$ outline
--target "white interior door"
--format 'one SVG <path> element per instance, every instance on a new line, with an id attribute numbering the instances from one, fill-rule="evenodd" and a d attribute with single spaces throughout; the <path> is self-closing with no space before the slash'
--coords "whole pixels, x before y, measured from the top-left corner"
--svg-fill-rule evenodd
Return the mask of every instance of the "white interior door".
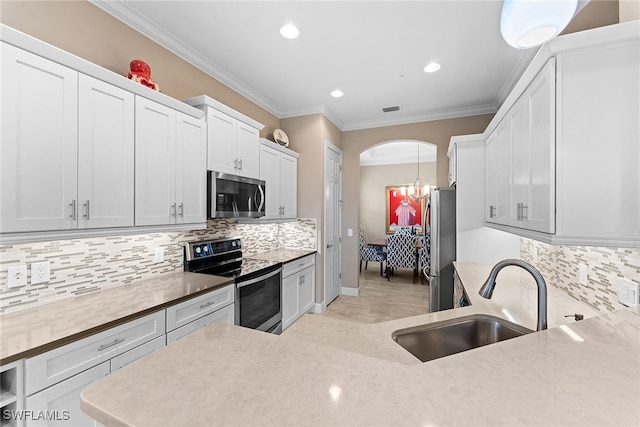
<path id="1" fill-rule="evenodd" d="M 341 211 L 342 183 L 342 151 L 325 140 L 325 219 L 324 223 L 325 251 L 325 269 L 324 273 L 325 289 L 325 301 L 327 305 L 332 301 L 340 294 L 341 284 L 341 258 L 342 260 L 341 232 L 342 210 Z"/>

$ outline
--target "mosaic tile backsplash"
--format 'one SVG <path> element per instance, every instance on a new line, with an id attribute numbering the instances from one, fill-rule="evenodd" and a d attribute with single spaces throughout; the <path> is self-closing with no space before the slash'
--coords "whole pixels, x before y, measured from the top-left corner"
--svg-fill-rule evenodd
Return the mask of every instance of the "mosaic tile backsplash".
<path id="1" fill-rule="evenodd" d="M 601 312 L 615 311 L 626 307 L 618 302 L 618 296 L 619 278 L 625 278 L 640 284 L 640 248 L 615 248 L 571 246 L 555 246 L 524 238 L 521 241 L 521 258 L 535 266 L 542 274 L 547 284 L 555 286 L 563 290 L 572 297 Z M 586 286 L 580 284 L 578 278 L 579 264 L 586 264 L 588 268 L 588 281 Z"/>
<path id="2" fill-rule="evenodd" d="M 134 281 L 183 270 L 183 242 L 234 236 L 241 236 L 243 240 L 243 255 L 248 256 L 276 248 L 307 249 L 315 250 L 317 246 L 317 221 L 313 219 L 299 219 L 295 222 L 268 224 L 238 224 L 236 220 L 211 220 L 206 230 L 155 233 L 67 240 L 0 245 L 0 312 L 19 310 L 82 294 L 128 284 Z M 50 281 L 44 284 L 30 285 L 9 289 L 7 283 L 8 267 L 50 260 Z M 154 252 L 159 246 L 165 249 L 164 262 L 154 263 Z"/>

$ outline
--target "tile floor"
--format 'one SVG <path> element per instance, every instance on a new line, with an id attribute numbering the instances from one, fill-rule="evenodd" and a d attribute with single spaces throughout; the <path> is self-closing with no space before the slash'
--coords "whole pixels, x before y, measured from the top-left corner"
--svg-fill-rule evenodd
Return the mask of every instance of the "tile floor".
<path id="1" fill-rule="evenodd" d="M 427 283 L 423 284 L 417 279 L 416 284 L 412 283 L 413 271 L 406 269 L 398 269 L 390 281 L 380 276 L 378 263 L 372 263 L 367 270 L 363 270 L 360 274 L 360 293 L 358 297 L 341 295 L 330 304 L 323 315 L 332 318 L 348 320 L 365 323 L 374 323 L 429 313 L 429 287 Z"/>

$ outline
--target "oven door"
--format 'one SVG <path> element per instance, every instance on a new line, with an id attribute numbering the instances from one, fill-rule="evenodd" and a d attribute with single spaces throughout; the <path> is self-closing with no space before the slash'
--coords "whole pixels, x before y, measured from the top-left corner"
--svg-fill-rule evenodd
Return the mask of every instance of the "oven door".
<path id="1" fill-rule="evenodd" d="M 237 294 L 236 303 L 236 317 L 238 325 L 262 331 L 277 333 L 281 332 L 281 322 L 282 318 L 281 305 L 281 278 L 282 266 L 278 265 L 272 270 L 268 272 L 262 271 L 257 273 L 259 277 L 248 277 L 245 279 L 236 279 Z"/>

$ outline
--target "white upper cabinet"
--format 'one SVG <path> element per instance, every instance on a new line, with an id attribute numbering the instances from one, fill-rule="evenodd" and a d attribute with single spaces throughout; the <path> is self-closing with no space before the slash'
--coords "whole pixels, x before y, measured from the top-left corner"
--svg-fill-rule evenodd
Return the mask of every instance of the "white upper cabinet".
<path id="1" fill-rule="evenodd" d="M 5 43 L 0 43 L 1 70 L 2 116 L 0 151 L 1 171 L 1 233 L 12 232 L 73 229 L 77 227 L 77 186 L 78 72 Z"/>
<path id="2" fill-rule="evenodd" d="M 265 139 L 260 141 L 260 179 L 265 181 L 266 191 L 265 215 L 264 219 L 295 219 L 297 215 L 297 160 L 298 154 L 286 148 L 285 148 Z"/>
<path id="3" fill-rule="evenodd" d="M 204 122 L 200 119 L 194 119 L 163 105 L 141 97 L 136 97 L 136 208 L 135 221 L 136 225 L 167 225 L 192 222 L 206 222 L 206 216 L 206 168 L 203 160 L 205 156 Z"/>
<path id="4" fill-rule="evenodd" d="M 633 21 L 559 37 L 543 46 L 486 130 L 486 223 L 492 227 L 552 244 L 636 247 L 640 244 L 640 130 L 638 123 L 640 111 L 640 22 Z M 509 173 L 499 172 L 503 167 L 510 167 Z"/>
<path id="5" fill-rule="evenodd" d="M 133 226 L 134 222 L 134 94 L 80 73 L 79 84 L 79 109 L 78 184 L 78 220 L 80 228 L 120 227 Z"/>
<path id="6" fill-rule="evenodd" d="M 260 174 L 259 131 L 265 127 L 256 121 L 205 95 L 201 95 L 184 101 L 187 104 L 204 110 L 207 122 L 207 169 L 209 170 L 258 179 Z"/>

